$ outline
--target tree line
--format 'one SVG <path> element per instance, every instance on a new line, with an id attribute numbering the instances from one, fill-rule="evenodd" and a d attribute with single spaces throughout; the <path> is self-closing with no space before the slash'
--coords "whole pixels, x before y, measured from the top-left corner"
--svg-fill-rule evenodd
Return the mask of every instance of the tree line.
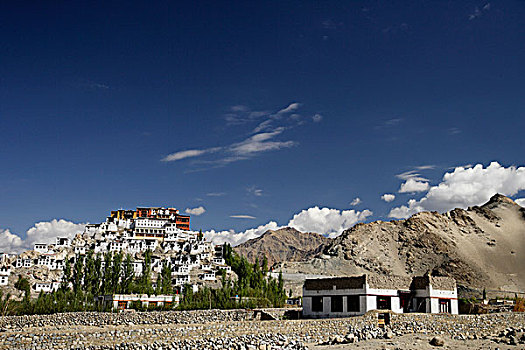
<path id="1" fill-rule="evenodd" d="M 287 297 L 284 288 L 284 283 L 281 271 L 276 279 L 269 276 L 268 261 L 265 255 L 261 264 L 257 257 L 253 264 L 248 261 L 247 258 L 235 252 L 231 246 L 227 243 L 223 245 L 223 256 L 227 265 L 236 273 L 238 279 L 232 279 L 228 277 L 225 271 L 221 271 L 221 287 L 214 289 L 205 287 L 194 293 L 190 286 L 185 286 L 185 292 L 184 297 L 179 306 L 182 309 L 197 309 L 216 308 L 223 309 L 245 307 L 253 308 L 258 307 L 283 307 Z"/>
<path id="2" fill-rule="evenodd" d="M 73 262 L 66 258 L 61 282 L 59 288 L 50 292 L 41 291 L 37 299 L 31 300 L 30 295 L 31 291 L 29 281 L 21 276 L 14 286 L 24 294 L 22 300 L 17 302 L 11 302 L 10 313 L 15 314 L 45 314 L 59 312 L 84 311 L 104 311 L 102 306 L 95 297 L 102 295 L 117 294 L 173 294 L 173 289 L 171 279 L 171 268 L 169 264 L 165 265 L 157 277 L 157 285 L 153 288 L 152 277 L 152 251 L 146 250 L 142 264 L 142 273 L 136 277 L 132 254 L 125 255 L 121 252 L 114 254 L 110 251 L 103 254 L 95 254 L 93 250 L 89 250 L 86 255 L 76 255 Z"/>
<path id="3" fill-rule="evenodd" d="M 21 301 L 12 301 L 10 295 L 0 294 L 0 309 L 4 308 L 4 314 L 46 314 L 60 312 L 85 311 L 105 311 L 102 304 L 97 301 L 96 296 L 114 294 L 129 294 L 168 295 L 174 293 L 171 265 L 164 264 L 154 288 L 152 280 L 152 251 L 146 250 L 142 263 L 142 272 L 136 277 L 134 266 L 133 257 L 129 254 L 107 252 L 103 254 L 96 254 L 91 250 L 85 255 L 76 255 L 73 262 L 66 258 L 61 284 L 58 289 L 47 293 L 42 291 L 36 299 L 30 299 L 31 287 L 29 281 L 21 276 L 14 286 L 24 294 Z M 224 244 L 223 249 L 223 256 L 226 262 L 237 275 L 236 279 L 229 278 L 225 270 L 221 270 L 220 288 L 201 287 L 195 294 L 191 285 L 187 284 L 181 290 L 182 296 L 178 309 L 188 309 L 258 307 L 281 307 L 286 299 L 282 275 L 275 279 L 268 276 L 268 262 L 265 256 L 261 264 L 257 259 L 252 265 L 244 256 L 237 254 L 229 244 Z M 141 305 L 135 305 L 136 308 L 141 309 Z"/>

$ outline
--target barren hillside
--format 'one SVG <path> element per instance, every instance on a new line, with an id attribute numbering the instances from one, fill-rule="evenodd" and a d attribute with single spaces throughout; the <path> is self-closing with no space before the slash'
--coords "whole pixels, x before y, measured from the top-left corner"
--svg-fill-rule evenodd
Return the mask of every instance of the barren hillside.
<path id="1" fill-rule="evenodd" d="M 325 245 L 331 240 L 317 233 L 303 233 L 288 227 L 277 230 L 269 230 L 259 237 L 248 241 L 234 248 L 239 253 L 245 256 L 253 263 L 257 256 L 261 262 L 264 255 L 267 255 L 269 267 L 277 262 L 290 261 L 302 261 L 311 258 L 320 252 Z"/>
<path id="2" fill-rule="evenodd" d="M 483 206 L 464 209 L 455 209 L 447 213 L 427 212 L 418 213 L 405 220 L 386 222 L 379 221 L 366 224 L 359 224 L 348 230 L 325 246 L 322 252 L 308 262 L 282 262 L 279 267 L 286 273 L 334 275 L 349 275 L 361 273 L 407 275 L 422 274 L 430 270 L 436 275 L 454 276 L 460 284 L 473 287 L 506 290 L 525 290 L 525 209 L 521 207 L 505 196 L 495 195 Z"/>

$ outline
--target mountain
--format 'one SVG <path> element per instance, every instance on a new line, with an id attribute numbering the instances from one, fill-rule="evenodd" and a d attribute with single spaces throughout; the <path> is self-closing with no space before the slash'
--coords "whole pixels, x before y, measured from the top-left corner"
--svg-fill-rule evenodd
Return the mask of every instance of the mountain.
<path id="1" fill-rule="evenodd" d="M 235 251 L 245 256 L 253 263 L 258 256 L 260 262 L 266 254 L 268 261 L 268 265 L 271 266 L 277 262 L 290 261 L 301 261 L 312 258 L 322 250 L 324 246 L 331 240 L 317 233 L 304 233 L 289 227 L 277 230 L 269 230 L 259 237 L 250 240 L 234 248 Z"/>
<path id="2" fill-rule="evenodd" d="M 525 291 L 525 210 L 510 199 L 501 195 L 494 195 L 485 205 L 471 207 L 467 209 L 455 209 L 442 214 L 435 212 L 421 212 L 407 219 L 387 222 L 379 221 L 363 224 L 358 224 L 347 230 L 324 246 L 321 251 L 307 262 L 294 262 L 282 261 L 278 266 L 285 274 L 318 275 L 351 275 L 365 273 L 385 275 L 390 274 L 403 276 L 424 274 L 429 271 L 436 275 L 450 276 L 455 277 L 459 284 L 475 288 L 487 288 L 511 291 Z"/>

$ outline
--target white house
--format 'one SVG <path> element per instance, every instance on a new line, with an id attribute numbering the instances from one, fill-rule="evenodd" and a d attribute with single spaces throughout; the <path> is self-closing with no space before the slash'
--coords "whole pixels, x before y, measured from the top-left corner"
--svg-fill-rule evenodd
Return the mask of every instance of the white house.
<path id="1" fill-rule="evenodd" d="M 185 284 L 190 282 L 190 276 L 188 275 L 177 275 L 175 285 L 181 286 Z"/>
<path id="2" fill-rule="evenodd" d="M 397 276 L 390 276 L 386 277 L 369 275 L 313 279 L 306 279 L 303 288 L 303 316 L 315 318 L 330 317 L 340 317 L 361 315 L 371 310 L 389 310 L 399 313 L 419 311 L 420 312 L 440 312 L 457 314 L 457 293 L 455 280 L 451 278 L 426 276 L 413 278 Z M 436 283 L 436 287 L 432 287 L 432 283 Z"/>
<path id="3" fill-rule="evenodd" d="M 41 292 L 39 291 L 47 292 L 57 291 L 60 286 L 60 282 L 55 282 L 39 282 L 35 283 L 34 288 L 36 292 Z"/>
<path id="4" fill-rule="evenodd" d="M 48 245 L 46 244 L 41 243 L 38 243 L 34 244 L 34 251 L 41 253 L 46 253 L 50 250 L 48 250 Z"/>
<path id="5" fill-rule="evenodd" d="M 69 238 L 67 237 L 56 237 L 56 242 L 55 246 L 58 247 L 69 247 L 71 244 L 71 242 Z"/>
<path id="6" fill-rule="evenodd" d="M 86 253 L 86 246 L 75 246 L 74 249 L 74 253 L 76 254 L 85 255 Z"/>
<path id="7" fill-rule="evenodd" d="M 201 279 L 207 281 L 214 281 L 216 280 L 215 275 L 215 273 L 211 272 L 205 272 L 205 273 L 201 275 Z"/>
<path id="8" fill-rule="evenodd" d="M 0 266 L 0 285 L 3 286 L 7 285 L 8 283 L 8 279 L 11 273 L 11 268 L 8 266 Z"/>
<path id="9" fill-rule="evenodd" d="M 0 275 L 0 286 L 4 286 L 8 285 L 8 280 L 9 276 Z"/>
<path id="10" fill-rule="evenodd" d="M 417 312 L 432 313 L 447 313 L 458 314 L 457 288 L 455 280 L 451 278 L 426 275 L 421 277 L 414 277 L 412 286 L 415 293 L 413 300 L 412 310 Z"/>
<path id="11" fill-rule="evenodd" d="M 144 307 L 153 306 L 172 305 L 177 306 L 179 303 L 179 295 L 160 295 L 132 294 L 116 294 L 112 295 L 108 295 L 100 296 L 97 299 L 106 305 L 111 305 L 113 309 L 118 309 L 122 310 L 131 307 L 134 302 L 138 302 Z"/>

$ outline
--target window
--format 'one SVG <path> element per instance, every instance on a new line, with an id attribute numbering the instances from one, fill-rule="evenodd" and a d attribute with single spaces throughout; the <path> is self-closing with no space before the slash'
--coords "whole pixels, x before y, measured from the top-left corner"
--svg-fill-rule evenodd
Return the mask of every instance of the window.
<path id="1" fill-rule="evenodd" d="M 358 295 L 349 295 L 351 296 L 347 296 L 347 311 L 350 312 L 360 312 L 360 299 Z"/>
<path id="2" fill-rule="evenodd" d="M 377 309 L 384 310 L 390 310 L 391 308 L 391 297 L 387 296 L 377 296 Z"/>
<path id="3" fill-rule="evenodd" d="M 331 299 L 331 312 L 343 312 L 343 296 L 332 296 Z"/>
<path id="4" fill-rule="evenodd" d="M 315 312 L 323 312 L 323 297 L 317 296 L 313 297 L 312 298 L 312 311 Z"/>
<path id="5" fill-rule="evenodd" d="M 439 299 L 439 312 L 442 313 L 450 313 L 450 300 L 448 299 Z"/>

